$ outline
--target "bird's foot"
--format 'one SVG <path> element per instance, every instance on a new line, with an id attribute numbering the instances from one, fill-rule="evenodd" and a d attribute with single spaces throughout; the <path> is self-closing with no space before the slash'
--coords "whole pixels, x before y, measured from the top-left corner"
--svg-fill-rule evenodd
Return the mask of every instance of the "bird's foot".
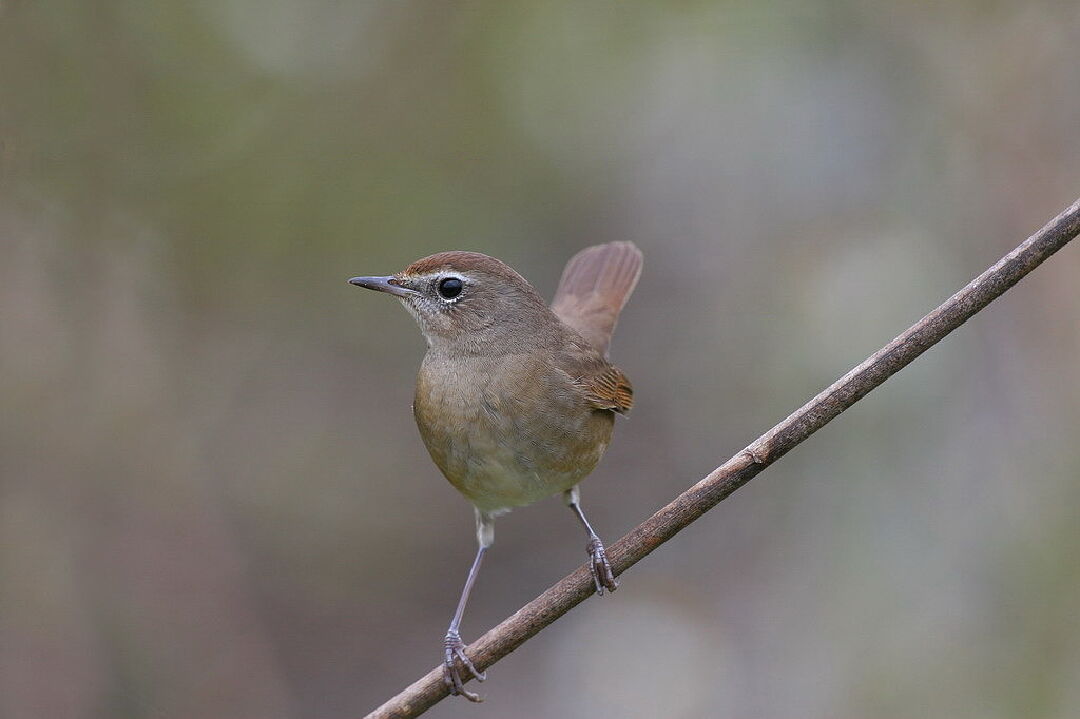
<path id="1" fill-rule="evenodd" d="M 471 692 L 464 688 L 464 681 L 471 677 L 482 683 L 486 678 L 486 673 L 479 671 L 464 652 L 465 645 L 456 631 L 449 631 L 444 641 L 444 657 L 443 680 L 452 695 L 460 695 L 472 702 L 482 702 L 482 698 L 478 694 Z M 468 673 L 464 678 L 462 669 Z"/>
<path id="2" fill-rule="evenodd" d="M 592 536 L 587 544 L 587 550 L 591 556 L 590 567 L 596 588 L 596 593 L 602 596 L 605 588 L 613 593 L 618 587 L 618 583 L 614 576 L 603 545 L 598 537 Z"/>

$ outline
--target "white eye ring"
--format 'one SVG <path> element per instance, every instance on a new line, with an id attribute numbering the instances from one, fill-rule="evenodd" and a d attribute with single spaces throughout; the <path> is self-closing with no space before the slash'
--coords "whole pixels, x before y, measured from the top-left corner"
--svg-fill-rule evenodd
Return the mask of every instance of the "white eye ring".
<path id="1" fill-rule="evenodd" d="M 436 280 L 436 292 L 443 301 L 449 303 L 455 302 L 460 298 L 465 287 L 465 283 L 463 278 L 453 275 L 449 275 Z"/>

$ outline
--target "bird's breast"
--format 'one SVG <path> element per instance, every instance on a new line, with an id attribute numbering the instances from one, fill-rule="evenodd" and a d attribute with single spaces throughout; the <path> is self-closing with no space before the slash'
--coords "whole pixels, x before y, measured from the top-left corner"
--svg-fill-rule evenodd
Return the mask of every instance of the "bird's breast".
<path id="1" fill-rule="evenodd" d="M 451 484 L 484 512 L 525 505 L 574 486 L 595 467 L 609 443 L 613 426 L 613 413 L 589 408 L 565 373 L 527 356 L 449 358 L 428 354 L 418 376 L 414 407 L 416 421 L 429 454 Z"/>

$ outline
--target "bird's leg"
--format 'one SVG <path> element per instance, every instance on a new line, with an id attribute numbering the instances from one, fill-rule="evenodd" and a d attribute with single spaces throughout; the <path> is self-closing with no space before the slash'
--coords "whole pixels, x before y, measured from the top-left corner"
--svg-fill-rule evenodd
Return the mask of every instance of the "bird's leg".
<path id="1" fill-rule="evenodd" d="M 460 695 L 473 702 L 482 702 L 481 696 L 464 689 L 464 683 L 470 676 L 463 676 L 463 670 L 480 682 L 486 680 L 486 674 L 478 670 L 464 652 L 465 645 L 460 636 L 460 625 L 471 590 L 477 576 L 485 550 L 492 544 L 494 536 L 493 517 L 476 510 L 477 521 L 478 551 L 470 569 L 454 615 L 444 641 L 444 667 L 443 680 L 452 695 Z"/>
<path id="2" fill-rule="evenodd" d="M 487 677 L 485 673 L 478 671 L 472 662 L 464 653 L 465 645 L 460 636 L 459 630 L 462 617 L 471 589 L 477 575 L 486 548 L 481 544 L 471 567 L 454 616 L 444 640 L 444 680 L 452 695 L 461 695 L 473 702 L 480 702 L 482 698 L 464 688 L 464 681 L 470 677 L 462 675 L 463 670 L 481 682 Z"/>
<path id="3" fill-rule="evenodd" d="M 602 542 L 586 518 L 580 506 L 580 498 L 578 486 L 564 492 L 564 500 L 577 517 L 584 527 L 589 537 L 586 548 L 591 558 L 590 567 L 598 595 L 603 595 L 605 588 L 612 592 L 617 589 L 618 583 L 614 576 Z"/>

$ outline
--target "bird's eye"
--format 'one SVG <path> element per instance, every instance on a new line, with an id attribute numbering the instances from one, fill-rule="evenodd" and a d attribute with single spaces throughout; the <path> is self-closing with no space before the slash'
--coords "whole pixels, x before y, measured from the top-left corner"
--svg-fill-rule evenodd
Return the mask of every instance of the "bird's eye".
<path id="1" fill-rule="evenodd" d="M 443 298 L 449 300 L 453 299 L 460 295 L 463 289 L 463 281 L 457 277 L 446 277 L 439 281 L 437 287 L 438 294 Z"/>

